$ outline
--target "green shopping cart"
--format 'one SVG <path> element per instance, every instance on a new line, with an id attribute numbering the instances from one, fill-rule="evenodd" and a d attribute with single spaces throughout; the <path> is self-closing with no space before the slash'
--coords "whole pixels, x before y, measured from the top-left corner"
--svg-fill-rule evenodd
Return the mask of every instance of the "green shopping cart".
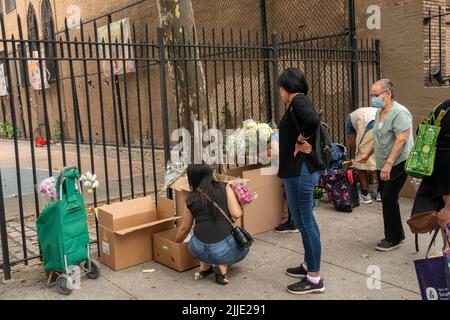
<path id="1" fill-rule="evenodd" d="M 73 166 L 62 169 L 56 183 L 58 199 L 51 202 L 42 212 L 36 222 L 37 232 L 43 259 L 44 269 L 50 273 L 47 283 L 48 288 L 56 285 L 60 294 L 68 295 L 76 288 L 82 275 L 86 275 L 91 279 L 97 279 L 100 275 L 100 265 L 95 261 L 90 258 L 90 253 L 89 246 L 90 242 L 88 229 L 87 218 L 84 199 L 81 193 L 80 179 L 80 174 L 76 167 Z M 51 280 L 57 276 L 56 281 Z"/>

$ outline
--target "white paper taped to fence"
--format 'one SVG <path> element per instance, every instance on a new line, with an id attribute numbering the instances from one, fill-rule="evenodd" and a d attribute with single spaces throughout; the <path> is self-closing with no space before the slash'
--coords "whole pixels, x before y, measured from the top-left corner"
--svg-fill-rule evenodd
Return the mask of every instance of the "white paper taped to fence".
<path id="1" fill-rule="evenodd" d="M 5 73 L 4 64 L 0 64 L 0 96 L 7 96 L 9 95 L 7 87 L 7 81 Z"/>
<path id="2" fill-rule="evenodd" d="M 104 58 L 109 59 L 110 55 L 110 52 L 112 52 L 113 66 L 114 75 L 118 75 L 135 72 L 135 64 L 133 60 L 125 60 L 125 68 L 124 66 L 123 59 L 134 59 L 134 54 L 133 47 L 127 46 L 132 44 L 131 31 L 129 17 L 110 24 L 110 29 L 111 43 L 118 43 L 118 45 L 112 45 L 110 49 L 109 45 L 100 46 L 100 59 Z M 108 25 L 97 28 L 98 41 L 101 42 L 109 43 Z M 105 60 L 101 62 L 103 71 L 107 77 L 111 75 L 111 69 L 110 60 Z M 123 38 L 122 40 L 121 24 L 123 28 Z M 125 46 L 120 44 L 126 44 Z"/>
<path id="3" fill-rule="evenodd" d="M 42 90 L 42 81 L 44 84 L 44 89 L 50 88 L 48 81 L 49 76 L 50 78 L 50 72 L 46 69 L 46 60 L 41 60 L 41 62 L 38 60 L 28 60 L 28 68 L 30 83 L 31 87 L 35 90 Z M 41 47 L 41 53 L 39 58 L 39 51 L 33 51 L 32 56 L 35 59 L 42 58 L 40 59 L 45 59 L 45 49 Z M 41 73 L 40 66 L 44 67 L 42 73 L 44 77 L 43 82 L 41 79 Z"/>

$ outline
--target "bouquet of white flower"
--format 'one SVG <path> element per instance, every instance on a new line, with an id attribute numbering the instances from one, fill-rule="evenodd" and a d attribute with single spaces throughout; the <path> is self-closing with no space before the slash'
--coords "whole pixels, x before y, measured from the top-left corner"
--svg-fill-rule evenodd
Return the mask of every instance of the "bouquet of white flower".
<path id="1" fill-rule="evenodd" d="M 231 135 L 227 137 L 227 141 L 226 146 L 227 152 L 231 153 L 235 153 L 239 155 L 248 154 L 252 146 L 254 151 L 257 151 L 258 142 L 268 143 L 273 133 L 272 129 L 269 124 L 263 123 L 259 123 L 252 119 L 250 119 L 243 122 L 242 128 L 237 130 Z"/>
<path id="2" fill-rule="evenodd" d="M 96 190 L 99 185 L 96 174 L 92 174 L 89 172 L 84 173 L 86 174 L 81 175 L 80 180 L 83 184 L 83 185 L 86 189 L 87 187 L 88 193 L 93 193 L 93 191 L 95 188 Z"/>
<path id="3" fill-rule="evenodd" d="M 166 167 L 166 170 L 164 174 L 165 178 L 165 182 L 163 190 L 164 189 L 169 188 L 173 183 L 183 175 L 185 174 L 188 166 L 185 164 L 181 162 L 175 162 L 169 161 Z"/>

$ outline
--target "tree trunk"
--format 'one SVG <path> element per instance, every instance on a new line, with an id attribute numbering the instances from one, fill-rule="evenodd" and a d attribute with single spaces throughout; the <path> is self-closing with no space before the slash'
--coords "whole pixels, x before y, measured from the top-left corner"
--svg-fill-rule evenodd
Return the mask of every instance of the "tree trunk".
<path id="1" fill-rule="evenodd" d="M 215 121 L 214 122 L 213 112 L 209 112 L 209 122 L 206 99 L 206 82 L 202 64 L 198 60 L 199 56 L 199 52 L 198 48 L 186 48 L 180 47 L 180 50 L 168 50 L 171 58 L 176 57 L 182 61 L 169 61 L 169 72 L 173 85 L 176 94 L 177 89 L 175 85 L 177 83 L 178 91 L 179 110 L 178 119 L 180 127 L 187 129 L 193 134 L 194 132 L 194 121 L 202 121 L 203 132 L 208 128 L 214 127 Z M 165 40 L 167 44 L 180 45 L 198 43 L 197 39 L 192 5 L 191 0 L 157 0 L 161 24 L 165 31 Z M 197 61 L 192 61 L 193 57 L 197 57 Z"/>

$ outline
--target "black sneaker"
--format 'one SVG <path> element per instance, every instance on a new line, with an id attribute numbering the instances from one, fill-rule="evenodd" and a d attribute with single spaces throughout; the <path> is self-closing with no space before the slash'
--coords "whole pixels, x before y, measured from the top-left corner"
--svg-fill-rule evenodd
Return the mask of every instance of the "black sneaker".
<path id="1" fill-rule="evenodd" d="M 281 224 L 274 229 L 275 232 L 280 233 L 296 233 L 300 232 L 298 230 L 293 223 L 287 222 L 282 224 Z"/>
<path id="2" fill-rule="evenodd" d="M 307 274 L 308 274 L 307 270 L 303 267 L 303 264 L 298 267 L 290 268 L 289 267 L 286 271 L 286 274 L 294 278 L 306 278 Z"/>
<path id="3" fill-rule="evenodd" d="M 287 287 L 287 291 L 293 294 L 301 295 L 304 294 L 318 294 L 323 293 L 325 292 L 325 288 L 324 284 L 323 279 L 320 280 L 318 284 L 314 284 L 311 282 L 306 278 L 298 282 Z"/>
<path id="4" fill-rule="evenodd" d="M 379 251 L 386 252 L 387 252 L 391 251 L 400 247 L 403 242 L 404 241 L 402 241 L 398 243 L 393 243 L 383 239 L 376 245 L 375 249 Z"/>

